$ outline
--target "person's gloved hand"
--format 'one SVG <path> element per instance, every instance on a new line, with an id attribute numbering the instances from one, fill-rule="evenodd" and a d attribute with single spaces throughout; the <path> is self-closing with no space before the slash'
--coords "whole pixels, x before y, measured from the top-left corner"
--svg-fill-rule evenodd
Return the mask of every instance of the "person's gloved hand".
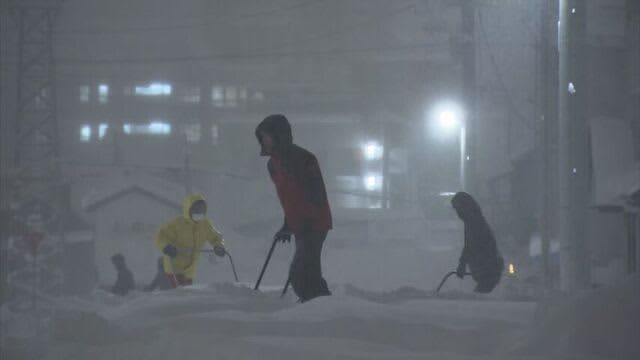
<path id="1" fill-rule="evenodd" d="M 166 255 L 172 258 L 175 258 L 177 255 L 178 251 L 176 247 L 174 245 L 168 244 L 163 248 L 162 252 Z"/>
<path id="2" fill-rule="evenodd" d="M 217 245 L 219 246 L 214 246 L 214 250 L 213 248 L 215 255 L 216 255 L 220 257 L 224 257 L 226 254 L 226 248 L 225 250 L 224 246 L 221 246 Z"/>
<path id="3" fill-rule="evenodd" d="M 459 264 L 456 270 L 456 276 L 461 279 L 463 279 L 465 274 L 466 269 L 466 265 L 463 263 L 459 263 Z"/>
<path id="4" fill-rule="evenodd" d="M 274 236 L 274 239 L 284 243 L 285 242 L 290 242 L 291 240 L 291 232 L 284 230 L 280 229 Z"/>

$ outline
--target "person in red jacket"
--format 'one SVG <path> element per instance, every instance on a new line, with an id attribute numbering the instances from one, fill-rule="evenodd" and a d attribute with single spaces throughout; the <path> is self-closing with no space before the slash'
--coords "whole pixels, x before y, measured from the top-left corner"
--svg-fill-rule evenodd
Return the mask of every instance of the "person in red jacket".
<path id="1" fill-rule="evenodd" d="M 268 170 L 277 192 L 284 214 L 284 223 L 280 230 L 275 234 L 275 238 L 283 242 L 289 242 L 294 234 L 296 248 L 294 257 L 290 266 L 289 275 L 292 287 L 302 303 L 319 296 L 331 295 L 321 270 L 321 251 L 328 232 L 332 227 L 332 218 L 324 183 L 317 159 L 312 153 L 293 143 L 291 127 L 285 115 L 276 114 L 268 116 L 256 127 L 255 134 L 261 146 L 261 156 L 269 156 Z"/>

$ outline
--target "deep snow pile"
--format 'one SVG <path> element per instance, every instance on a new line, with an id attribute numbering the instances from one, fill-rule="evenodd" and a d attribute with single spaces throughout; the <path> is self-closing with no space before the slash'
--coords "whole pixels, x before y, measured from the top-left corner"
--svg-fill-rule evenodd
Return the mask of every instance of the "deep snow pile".
<path id="1" fill-rule="evenodd" d="M 68 359 L 299 359 L 572 359 L 625 359 L 620 352 L 598 343 L 624 347 L 630 344 L 622 342 L 607 343 L 621 335 L 627 340 L 640 332 L 628 327 L 637 311 L 637 276 L 634 284 L 601 290 L 570 301 L 564 306 L 552 306 L 538 328 L 532 328 L 537 304 L 529 302 L 508 302 L 491 297 L 473 296 L 458 292 L 450 292 L 437 299 L 432 292 L 409 287 L 383 292 L 364 290 L 351 285 L 334 288 L 334 296 L 319 298 L 304 304 L 295 303 L 293 295 L 279 298 L 279 287 L 265 288 L 263 292 L 254 292 L 249 286 L 225 283 L 202 285 L 155 293 L 134 293 L 122 299 L 100 291 L 87 298 L 65 299 L 43 332 L 40 358 L 49 360 Z M 15 351 L 8 359 L 25 358 L 20 351 L 20 334 L 16 333 L 25 319 L 3 312 L 4 344 Z M 608 318 L 605 311 L 597 312 L 594 307 L 616 309 Z M 579 331 L 595 324 L 601 328 L 597 332 Z M 564 336 L 569 328 L 576 328 L 572 337 Z"/>
<path id="2" fill-rule="evenodd" d="M 553 355 L 577 355 L 616 359 L 640 359 L 640 275 L 636 275 L 624 279 L 621 283 L 587 292 L 566 299 L 556 298 L 540 304 L 537 325 L 532 336 L 523 348 L 523 352 Z"/>

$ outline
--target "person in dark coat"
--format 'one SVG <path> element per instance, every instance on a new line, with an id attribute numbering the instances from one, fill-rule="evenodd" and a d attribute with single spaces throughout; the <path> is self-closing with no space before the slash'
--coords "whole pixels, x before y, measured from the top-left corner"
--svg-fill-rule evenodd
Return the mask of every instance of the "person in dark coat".
<path id="1" fill-rule="evenodd" d="M 130 291 L 134 289 L 134 279 L 131 271 L 127 268 L 125 259 L 122 254 L 119 253 L 112 256 L 111 260 L 117 272 L 117 278 L 115 283 L 111 289 L 111 292 L 117 295 L 124 296 Z"/>
<path id="2" fill-rule="evenodd" d="M 173 288 L 173 287 L 166 275 L 163 265 L 164 261 L 163 256 L 159 256 L 157 262 L 157 272 L 154 278 L 150 284 L 146 288 L 145 286 L 145 291 L 153 291 L 156 289 L 163 290 L 167 290 Z"/>
<path id="3" fill-rule="evenodd" d="M 481 293 L 488 293 L 492 291 L 499 282 L 504 268 L 504 262 L 498 250 L 494 236 L 490 227 L 483 215 L 480 207 L 473 197 L 469 194 L 465 192 L 459 192 L 452 198 L 451 203 L 458 216 L 464 223 L 464 247 L 461 254 L 456 274 L 459 278 L 463 278 L 468 265 L 472 277 L 477 283 L 475 291 Z"/>
<path id="4" fill-rule="evenodd" d="M 296 251 L 290 267 L 289 278 L 293 289 L 302 302 L 321 296 L 331 295 L 321 270 L 321 251 L 328 232 L 332 227 L 332 218 L 324 183 L 318 161 L 312 153 L 293 143 L 291 127 L 285 115 L 276 114 L 267 117 L 256 127 L 255 134 L 261 146 L 261 156 L 269 156 L 268 170 L 277 192 L 284 214 L 284 222 L 279 231 L 275 234 L 275 238 L 283 242 L 290 241 L 292 233 L 295 238 Z"/>

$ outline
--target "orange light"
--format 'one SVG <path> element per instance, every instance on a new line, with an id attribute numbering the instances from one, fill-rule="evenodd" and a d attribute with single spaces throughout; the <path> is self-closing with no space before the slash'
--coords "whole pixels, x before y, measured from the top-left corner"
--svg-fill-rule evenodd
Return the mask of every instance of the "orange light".
<path id="1" fill-rule="evenodd" d="M 509 263 L 508 268 L 509 275 L 510 274 L 515 274 L 516 271 L 515 266 L 513 263 Z"/>

